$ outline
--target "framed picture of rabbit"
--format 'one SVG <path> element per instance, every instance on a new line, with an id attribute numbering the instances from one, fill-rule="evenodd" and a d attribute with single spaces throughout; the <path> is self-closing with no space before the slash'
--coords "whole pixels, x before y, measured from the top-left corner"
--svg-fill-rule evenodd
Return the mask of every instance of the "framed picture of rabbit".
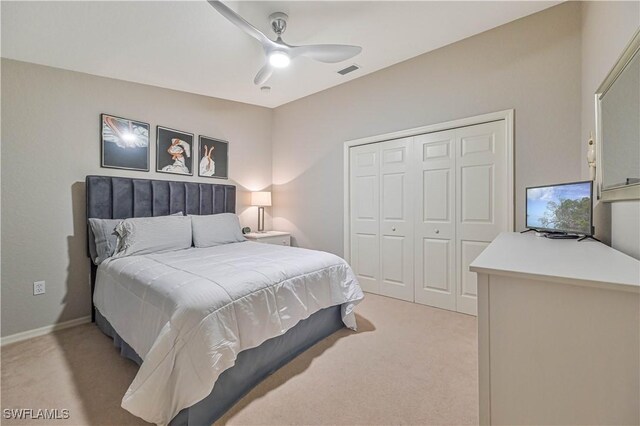
<path id="1" fill-rule="evenodd" d="M 199 138 L 199 164 L 199 176 L 206 177 L 210 177 L 224 179 L 228 179 L 228 142 L 200 135 Z"/>
<path id="2" fill-rule="evenodd" d="M 157 126 L 157 139 L 156 154 L 157 160 L 156 171 L 158 172 L 188 175 L 193 175 L 192 164 L 193 166 L 193 149 L 194 135 L 190 133 L 164 127 Z"/>

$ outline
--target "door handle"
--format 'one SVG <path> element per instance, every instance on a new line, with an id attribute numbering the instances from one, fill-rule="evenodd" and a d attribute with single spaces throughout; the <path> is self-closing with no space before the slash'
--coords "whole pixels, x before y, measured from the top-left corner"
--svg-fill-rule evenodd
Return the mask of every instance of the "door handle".
<path id="1" fill-rule="evenodd" d="M 438 234 L 440 233 L 439 229 L 435 229 L 435 233 Z"/>
<path id="2" fill-rule="evenodd" d="M 392 227 L 392 231 L 396 231 L 396 227 Z"/>

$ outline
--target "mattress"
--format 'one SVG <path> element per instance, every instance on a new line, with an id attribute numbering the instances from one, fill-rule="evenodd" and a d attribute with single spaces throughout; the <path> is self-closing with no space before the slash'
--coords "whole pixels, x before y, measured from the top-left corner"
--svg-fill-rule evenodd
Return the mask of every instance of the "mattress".
<path id="1" fill-rule="evenodd" d="M 345 261 L 331 254 L 311 250 L 248 242 L 205 248 L 193 248 L 185 250 L 108 260 L 98 267 L 94 300 L 97 309 L 144 362 L 122 401 L 122 406 L 133 414 L 153 423 L 166 424 L 181 410 L 195 404 L 211 393 L 218 377 L 233 364 L 241 351 L 258 346 L 269 339 L 281 335 L 312 314 L 327 307 L 340 305 L 342 320 L 346 326 L 355 329 L 354 307 L 364 296 L 351 269 Z"/>

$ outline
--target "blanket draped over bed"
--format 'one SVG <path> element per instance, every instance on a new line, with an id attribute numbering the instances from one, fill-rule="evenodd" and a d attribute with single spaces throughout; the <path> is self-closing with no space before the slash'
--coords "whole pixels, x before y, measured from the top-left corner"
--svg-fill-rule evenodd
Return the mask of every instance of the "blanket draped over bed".
<path id="1" fill-rule="evenodd" d="M 343 323 L 353 329 L 357 328 L 353 308 L 364 296 L 351 269 L 345 261 L 334 255 L 323 252 L 250 242 L 243 242 L 207 248 L 198 248 L 108 260 L 98 268 L 94 303 L 100 312 L 144 361 L 122 401 L 122 406 L 133 414 L 156 424 L 168 424 L 181 409 L 191 406 L 210 394 L 219 375 L 234 365 L 238 352 L 258 346 L 266 340 L 281 335 L 304 319 L 324 308 L 341 305 Z"/>

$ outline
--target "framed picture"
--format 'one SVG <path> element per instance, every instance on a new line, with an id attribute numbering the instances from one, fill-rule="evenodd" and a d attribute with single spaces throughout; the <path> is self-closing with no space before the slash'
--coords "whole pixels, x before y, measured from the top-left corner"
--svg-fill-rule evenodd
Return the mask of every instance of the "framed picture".
<path id="1" fill-rule="evenodd" d="M 206 177 L 211 177 L 224 179 L 228 179 L 228 142 L 200 135 L 199 138 L 199 176 Z"/>
<path id="2" fill-rule="evenodd" d="M 185 175 L 193 175 L 193 156 L 194 152 L 193 148 L 194 136 L 193 134 L 173 129 L 157 126 L 156 167 L 157 172 Z"/>
<path id="3" fill-rule="evenodd" d="M 142 122 L 123 118 L 106 114 L 101 114 L 101 166 L 107 168 L 113 168 L 145 171 L 149 171 L 150 152 L 149 135 L 150 128 L 149 124 Z"/>

